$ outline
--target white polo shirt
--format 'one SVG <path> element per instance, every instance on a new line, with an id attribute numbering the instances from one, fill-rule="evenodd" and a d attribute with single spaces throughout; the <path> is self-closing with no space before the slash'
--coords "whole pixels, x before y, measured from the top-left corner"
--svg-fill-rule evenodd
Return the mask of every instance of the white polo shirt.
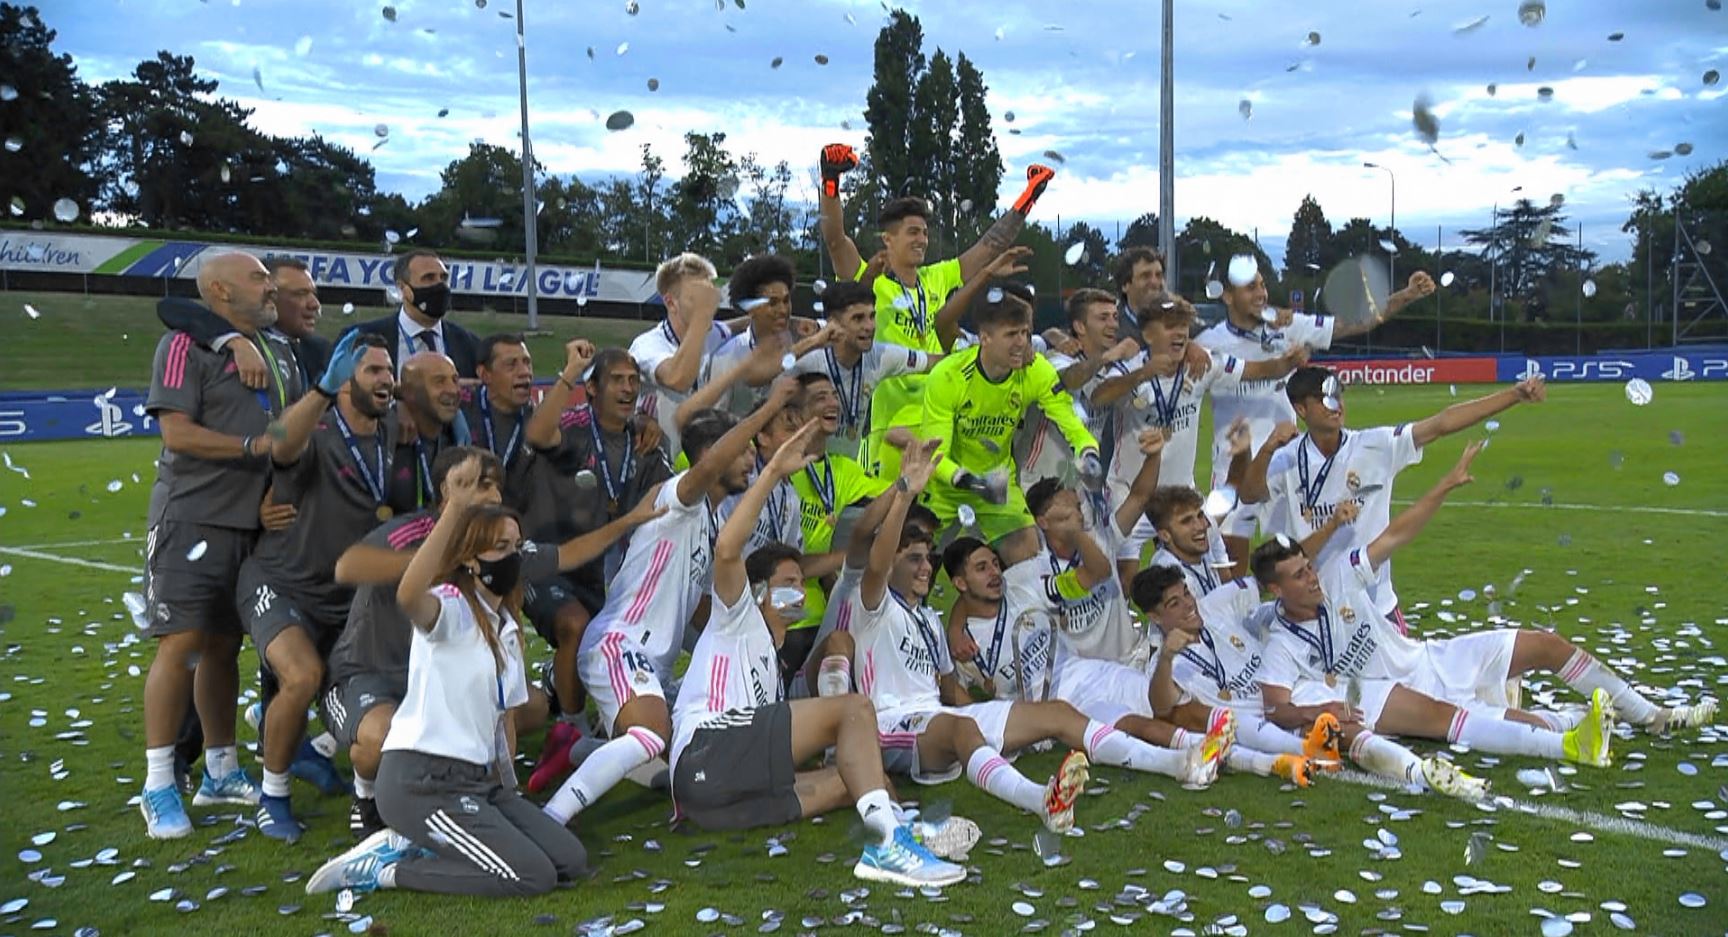
<path id="1" fill-rule="evenodd" d="M 528 702 L 519 625 L 507 612 L 500 617 L 482 604 L 481 609 L 497 629 L 503 667 L 499 667 L 474 616 L 471 604 L 453 584 L 441 584 L 430 591 L 440 604 L 439 614 L 430 631 L 413 626 L 406 692 L 393 717 L 382 751 L 412 751 L 483 766 L 493 764 L 500 749 L 501 721 L 510 709 Z"/>

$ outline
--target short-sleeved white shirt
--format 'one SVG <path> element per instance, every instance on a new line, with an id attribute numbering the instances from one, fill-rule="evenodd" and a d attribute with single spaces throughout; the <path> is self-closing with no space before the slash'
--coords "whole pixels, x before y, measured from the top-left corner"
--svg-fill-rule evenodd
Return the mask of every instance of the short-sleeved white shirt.
<path id="1" fill-rule="evenodd" d="M 744 550 L 746 558 L 772 541 L 786 544 L 802 551 L 804 543 L 801 521 L 801 500 L 795 488 L 789 481 L 782 479 L 770 493 L 767 503 L 758 518 Z M 728 496 L 721 503 L 717 518 L 722 527 L 730 518 L 743 498 L 742 494 Z"/>
<path id="2" fill-rule="evenodd" d="M 700 600 L 712 585 L 714 544 L 718 523 L 705 494 L 693 505 L 682 504 L 676 491 L 684 472 L 661 484 L 655 505 L 668 511 L 634 531 L 623 561 L 609 585 L 605 605 L 584 632 L 580 651 L 587 655 L 609 631 L 621 631 L 629 636 L 632 647 L 640 647 L 659 674 L 670 675 L 682 646 L 685 629 Z"/>
<path id="3" fill-rule="evenodd" d="M 870 403 L 876 387 L 884 380 L 900 375 L 923 373 L 931 368 L 931 355 L 925 351 L 910 349 L 896 344 L 878 341 L 850 369 L 841 363 L 831 347 L 817 348 L 797 359 L 792 373 L 818 373 L 828 375 L 835 385 L 840 404 L 840 428 L 829 439 L 829 452 L 857 457 L 859 439 L 869 432 Z"/>
<path id="4" fill-rule="evenodd" d="M 1423 450 L 1416 443 L 1411 423 L 1342 433 L 1338 451 L 1328 460 L 1306 434 L 1284 445 L 1270 458 L 1267 474 L 1270 510 L 1266 520 L 1272 530 L 1300 540 L 1319 530 L 1346 499 L 1358 502 L 1358 520 L 1337 529 L 1313 561 L 1322 568 L 1355 547 L 1366 546 L 1389 526 L 1393 481 L 1404 468 L 1422 461 Z M 1381 613 L 1391 613 L 1399 604 L 1392 583 L 1392 567 L 1388 560 L 1377 571 L 1376 599 Z"/>
<path id="5" fill-rule="evenodd" d="M 659 325 L 637 336 L 630 345 L 630 353 L 642 371 L 643 393 L 638 405 L 640 411 L 656 418 L 660 425 L 670 452 L 678 453 L 680 436 L 675 421 L 675 411 L 707 378 L 711 357 L 730 338 L 730 333 L 722 323 L 713 323 L 704 339 L 704 349 L 690 391 L 678 392 L 659 384 L 656 375 L 658 368 L 676 354 L 679 344 L 669 323 L 663 320 Z"/>
<path id="6" fill-rule="evenodd" d="M 936 709 L 942 706 L 938 678 L 954 671 L 940 615 L 936 610 L 911 603 L 887 589 L 875 610 L 867 607 L 860 591 L 853 591 L 846 600 L 845 624 L 856 640 L 854 675 L 861 692 L 870 697 L 878 712 L 905 709 L 915 711 Z"/>
<path id="7" fill-rule="evenodd" d="M 1266 624 L 1271 618 L 1270 609 L 1262 605 L 1256 583 L 1251 578 L 1225 583 L 1198 602 L 1202 626 L 1196 640 L 1179 652 L 1171 665 L 1172 680 L 1181 691 L 1179 702 L 1197 701 L 1208 706 L 1258 706 L 1261 697 L 1259 673 L 1265 658 Z"/>
<path id="8" fill-rule="evenodd" d="M 712 723 L 728 711 L 755 709 L 784 700 L 778 666 L 778 656 L 769 630 L 751 591 L 746 587 L 733 605 L 727 606 L 718 594 L 711 594 L 710 617 L 694 649 L 672 715 L 674 730 L 670 759 L 673 766 L 697 729 Z"/>
<path id="9" fill-rule="evenodd" d="M 1142 639 L 1142 633 L 1136 627 L 1118 577 L 1112 574 L 1095 585 L 1087 596 L 1078 600 L 1069 600 L 1052 591 L 1061 612 L 1059 638 L 1065 652 L 1087 658 L 1122 661 Z M 1114 512 L 1098 512 L 1084 535 L 1092 537 L 1108 558 L 1119 556 L 1125 537 L 1117 528 Z M 1045 563 L 1052 578 L 1077 567 L 1080 561 L 1078 556 L 1062 559 L 1055 557 L 1047 548 L 1034 557 L 1034 561 Z"/>
<path id="10" fill-rule="evenodd" d="M 502 667 L 498 665 L 467 599 L 455 585 L 441 584 L 430 591 L 439 603 L 439 613 L 430 631 L 413 626 L 406 691 L 382 746 L 382 751 L 412 751 L 478 765 L 492 765 L 499 750 L 500 723 L 510 709 L 528 702 L 519 626 L 507 612 L 501 616 L 480 605 L 497 630 Z"/>
<path id="11" fill-rule="evenodd" d="M 1376 607 L 1372 592 L 1377 578 L 1365 548 L 1356 548 L 1321 568 L 1320 577 L 1324 598 L 1316 619 L 1300 622 L 1290 621 L 1280 605 L 1271 624 L 1266 659 L 1260 673 L 1260 683 L 1293 689 L 1300 681 L 1324 680 L 1329 672 L 1335 683 L 1353 678 L 1396 681 L 1408 678 L 1422 660 L 1423 644 L 1400 633 Z"/>
<path id="12" fill-rule="evenodd" d="M 993 683 L 996 699 L 1015 700 L 1022 698 L 1022 672 L 1036 685 L 1043 682 L 1052 665 L 1055 650 L 1051 624 L 1057 607 L 1048 569 L 1048 554 L 1041 553 L 1004 570 L 1004 599 L 994 617 L 966 619 L 965 627 L 980 650 L 973 663 Z M 1030 625 L 1019 638 L 1019 655 L 1017 660 L 1015 634 L 1023 616 Z"/>
<path id="13" fill-rule="evenodd" d="M 1057 425 L 1034 406 L 1028 410 L 1013 438 L 1016 460 L 1020 467 L 1018 476 L 1022 486 L 1029 487 L 1042 479 L 1062 476 L 1064 464 L 1073 465 L 1076 456 Z M 1075 412 L 1100 444 L 1107 446 L 1115 437 L 1119 419 L 1116 406 L 1103 407 L 1093 405 L 1092 393 L 1106 380 L 1127 373 L 1122 362 L 1104 367 L 1079 389 L 1069 392 Z M 1045 351 L 1044 356 L 1059 374 L 1081 360 L 1055 351 Z"/>
<path id="14" fill-rule="evenodd" d="M 1227 354 L 1212 354 L 1207 371 L 1197 379 L 1190 378 L 1184 363 L 1174 375 L 1145 380 L 1120 404 L 1119 435 L 1111 468 L 1111 480 L 1123 492 L 1130 486 L 1146 460 L 1138 448 L 1138 436 L 1143 430 L 1156 428 L 1170 431 L 1160 455 L 1159 485 L 1193 486 L 1200 430 L 1200 402 L 1207 394 L 1230 393 L 1240 384 L 1245 362 Z M 1130 371 L 1144 367 L 1146 352 L 1142 352 L 1127 365 Z"/>
<path id="15" fill-rule="evenodd" d="M 1278 422 L 1295 422 L 1295 413 L 1284 393 L 1285 381 L 1280 378 L 1238 382 L 1227 388 L 1218 386 L 1211 394 L 1214 441 L 1212 458 L 1213 488 L 1226 478 L 1229 460 L 1225 432 L 1237 417 L 1248 419 L 1252 447 L 1257 451 Z M 1328 316 L 1296 313 L 1290 325 L 1280 330 L 1265 325 L 1253 330 L 1244 330 L 1225 320 L 1201 332 L 1194 340 L 1215 355 L 1228 355 L 1245 362 L 1268 360 L 1282 355 L 1300 343 L 1316 349 L 1329 349 L 1336 320 Z"/>

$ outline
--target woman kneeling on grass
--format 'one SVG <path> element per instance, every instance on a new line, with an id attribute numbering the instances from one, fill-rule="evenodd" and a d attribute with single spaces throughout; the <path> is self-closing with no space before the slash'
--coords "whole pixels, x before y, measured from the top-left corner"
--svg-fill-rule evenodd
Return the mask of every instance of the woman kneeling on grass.
<path id="1" fill-rule="evenodd" d="M 584 873 L 587 853 L 575 835 L 516 793 L 511 758 L 515 739 L 510 709 L 528 701 L 520 628 L 516 618 L 523 593 L 519 573 L 522 540 L 517 514 L 499 505 L 476 503 L 479 462 L 472 459 L 452 470 L 448 482 L 450 503 L 405 571 L 396 598 L 414 627 L 407 690 L 384 743 L 376 784 L 377 807 L 388 827 L 323 865 L 307 882 L 309 894 L 342 889 L 402 888 L 416 891 L 485 896 L 536 896 Z"/>

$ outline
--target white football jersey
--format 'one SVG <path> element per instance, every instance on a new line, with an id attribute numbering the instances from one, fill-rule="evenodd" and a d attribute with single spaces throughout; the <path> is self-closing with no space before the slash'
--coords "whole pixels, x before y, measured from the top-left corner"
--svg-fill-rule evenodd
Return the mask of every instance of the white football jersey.
<path id="1" fill-rule="evenodd" d="M 850 369 L 839 361 L 832 348 L 818 348 L 807 353 L 796 361 L 792 373 L 820 373 L 828 375 L 834 383 L 840 406 L 840 429 L 828 439 L 828 452 L 858 458 L 861 439 L 869 433 L 870 403 L 875 389 L 883 380 L 900 375 L 927 372 L 931 366 L 931 354 L 878 340 Z"/>
<path id="2" fill-rule="evenodd" d="M 1416 443 L 1411 423 L 1391 427 L 1379 427 L 1356 431 L 1342 430 L 1339 450 L 1328 460 L 1306 434 L 1284 445 L 1271 458 L 1267 473 L 1270 509 L 1266 521 L 1272 531 L 1300 540 L 1320 529 L 1345 500 L 1354 500 L 1359 506 L 1358 520 L 1337 529 L 1312 562 L 1321 569 L 1356 547 L 1365 547 L 1389 525 L 1393 482 L 1401 470 L 1422 460 L 1423 451 Z M 1392 583 L 1392 569 L 1389 560 L 1377 570 L 1376 597 L 1380 613 L 1389 614 L 1399 605 Z"/>
<path id="3" fill-rule="evenodd" d="M 657 673 L 669 676 L 682 646 L 686 627 L 701 599 L 712 587 L 714 541 L 719 523 L 704 494 L 695 505 L 684 505 L 678 498 L 677 489 L 684 472 L 661 484 L 655 504 L 668 512 L 634 530 L 622 564 L 609 585 L 605 605 L 584 632 L 580 651 L 587 655 L 607 632 L 620 631 L 630 636 L 630 650 L 647 655 Z"/>
<path id="4" fill-rule="evenodd" d="M 669 323 L 663 320 L 658 326 L 640 334 L 630 343 L 630 353 L 642 372 L 642 394 L 637 409 L 655 418 L 660 424 L 668 451 L 675 457 L 679 450 L 680 435 L 675 422 L 675 411 L 707 378 L 711 356 L 731 337 L 724 324 L 714 322 L 704 340 L 704 349 L 696 373 L 696 378 L 688 392 L 674 391 L 659 384 L 656 378 L 658 367 L 676 354 L 679 343 Z"/>
<path id="5" fill-rule="evenodd" d="M 1210 395 L 1214 436 L 1212 454 L 1213 488 L 1224 482 L 1228 467 L 1228 444 L 1224 433 L 1238 416 L 1249 421 L 1252 448 L 1257 451 L 1278 422 L 1295 422 L 1295 413 L 1284 393 L 1285 381 L 1281 378 L 1237 382 L 1228 388 L 1219 387 Z M 1194 340 L 1215 355 L 1228 355 L 1243 361 L 1260 361 L 1278 357 L 1300 343 L 1315 349 L 1330 348 L 1335 320 L 1328 316 L 1296 313 L 1291 324 L 1282 330 L 1266 325 L 1246 331 L 1226 319 L 1200 333 Z"/>
<path id="6" fill-rule="evenodd" d="M 711 594 L 711 614 L 691 656 L 672 715 L 674 730 L 670 759 L 673 766 L 697 729 L 715 722 L 728 711 L 756 709 L 783 700 L 776 647 L 751 590 L 746 588 L 732 606 L 727 607 L 717 594 Z"/>
<path id="7" fill-rule="evenodd" d="M 1052 627 L 1056 605 L 1047 569 L 1048 555 L 1042 553 L 1004 570 L 1004 599 L 995 615 L 988 618 L 969 618 L 964 625 L 980 650 L 973 663 L 993 685 L 996 699 L 1015 700 L 1023 699 L 1022 674 L 1029 679 L 1032 699 L 1039 699 L 1053 662 L 1054 642 Z"/>
<path id="8" fill-rule="evenodd" d="M 1265 662 L 1260 671 L 1260 683 L 1291 689 L 1302 681 L 1328 680 L 1328 687 L 1352 678 L 1399 681 L 1408 678 L 1423 658 L 1423 644 L 1402 634 L 1376 607 L 1372 591 L 1378 580 L 1365 548 L 1354 549 L 1319 570 L 1324 597 L 1316 619 L 1300 622 L 1289 620 L 1280 604 L 1271 623 Z"/>
<path id="9" fill-rule="evenodd" d="M 1260 695 L 1259 672 L 1264 662 L 1268 623 L 1272 618 L 1271 606 L 1261 603 L 1257 583 L 1252 578 L 1225 583 L 1199 602 L 1202 627 L 1195 640 L 1177 654 L 1171 665 L 1172 680 L 1181 691 L 1180 702 L 1197 701 L 1208 706 L 1258 706 Z"/>
<path id="10" fill-rule="evenodd" d="M 1227 354 L 1212 354 L 1208 369 L 1198 380 L 1188 377 L 1186 365 L 1180 365 L 1176 374 L 1143 381 L 1120 406 L 1121 412 L 1116 422 L 1119 433 L 1110 475 L 1113 490 L 1119 498 L 1125 495 L 1145 461 L 1138 448 L 1138 435 L 1145 429 L 1164 429 L 1170 433 L 1160 454 L 1159 485 L 1193 486 L 1200 430 L 1200 402 L 1208 393 L 1232 393 L 1240 383 L 1245 362 Z M 1129 372 L 1144 366 L 1144 351 L 1128 365 Z"/>
<path id="11" fill-rule="evenodd" d="M 891 710 L 927 711 L 941 707 L 938 678 L 954 670 L 940 616 L 934 609 L 911 603 L 887 589 L 875 610 L 867 607 L 860 592 L 854 591 L 844 602 L 852 608 L 845 614 L 845 625 L 856 641 L 854 674 L 860 691 L 870 698 L 879 712 Z"/>
<path id="12" fill-rule="evenodd" d="M 1117 575 L 1110 575 L 1094 586 L 1087 596 L 1078 600 L 1071 600 L 1054 593 L 1059 605 L 1060 640 L 1064 651 L 1081 657 L 1118 661 L 1124 660 L 1141 641 L 1144 634 L 1134 621 Z M 1117 528 L 1113 512 L 1098 512 L 1084 535 L 1093 537 L 1108 559 L 1119 556 L 1125 538 Z M 1060 560 L 1050 552 L 1046 542 L 1045 549 L 1032 560 L 1047 563 L 1050 579 L 1076 568 L 1081 561 L 1078 555 Z"/>

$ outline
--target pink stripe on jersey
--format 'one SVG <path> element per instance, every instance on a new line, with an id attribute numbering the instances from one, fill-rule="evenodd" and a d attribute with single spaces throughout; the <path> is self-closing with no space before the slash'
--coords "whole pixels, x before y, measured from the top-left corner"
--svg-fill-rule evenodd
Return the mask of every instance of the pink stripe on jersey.
<path id="1" fill-rule="evenodd" d="M 435 524 L 435 519 L 429 516 L 405 524 L 387 535 L 387 541 L 393 549 L 399 550 L 425 539 L 430 533 Z"/>
<path id="2" fill-rule="evenodd" d="M 1032 434 L 1032 441 L 1027 460 L 1027 466 L 1035 465 L 1043 447 L 1046 425 L 1049 420 L 1040 413 L 1038 422 Z"/>
<path id="3" fill-rule="evenodd" d="M 165 386 L 171 388 L 182 388 L 185 379 L 186 361 L 192 341 L 191 336 L 183 332 L 177 332 L 172 338 L 168 352 L 163 381 Z"/>
<path id="4" fill-rule="evenodd" d="M 673 542 L 664 538 L 657 544 L 648 570 L 639 589 L 637 596 L 625 614 L 623 620 L 629 624 L 638 624 L 645 613 L 662 576 L 669 565 L 669 559 L 673 549 Z"/>
<path id="5" fill-rule="evenodd" d="M 879 734 L 879 746 L 883 748 L 916 748 L 917 736 L 906 733 L 890 733 L 888 734 Z"/>
<path id="6" fill-rule="evenodd" d="M 852 602 L 848 600 L 842 603 L 837 615 L 835 630 L 840 631 L 849 632 L 852 609 Z"/>
<path id="7" fill-rule="evenodd" d="M 707 701 L 709 712 L 725 712 L 725 691 L 729 666 L 729 658 L 722 656 L 718 656 L 712 659 Z"/>
<path id="8" fill-rule="evenodd" d="M 866 652 L 864 665 L 859 674 L 859 685 L 861 693 L 866 696 L 871 696 L 873 692 L 875 673 L 875 666 L 873 650 Z"/>

